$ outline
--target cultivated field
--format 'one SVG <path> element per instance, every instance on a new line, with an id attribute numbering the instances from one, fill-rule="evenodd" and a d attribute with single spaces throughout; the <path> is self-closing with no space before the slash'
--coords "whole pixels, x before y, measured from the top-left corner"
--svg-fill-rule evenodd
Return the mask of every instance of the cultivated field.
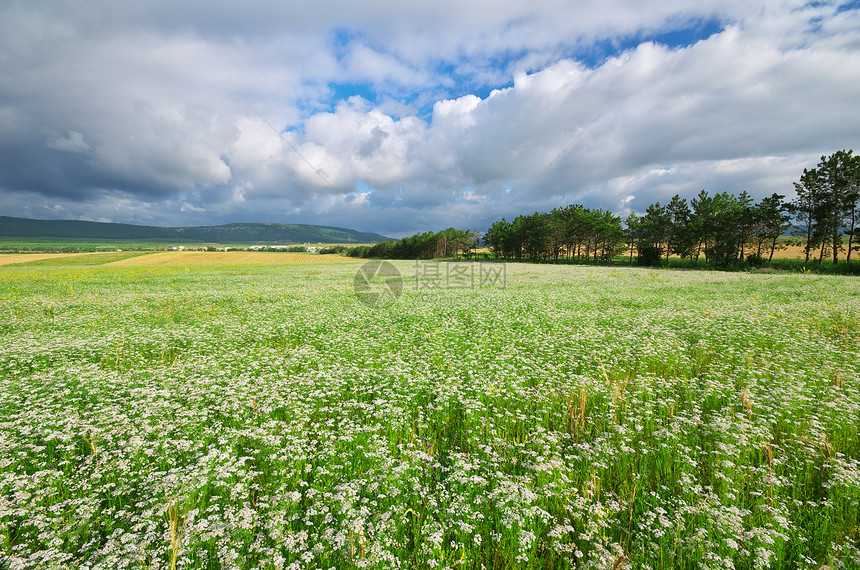
<path id="1" fill-rule="evenodd" d="M 352 293 L 357 264 L 210 266 L 3 267 L 0 271 L 0 552 L 13 568 L 458 568 L 685 568 L 857 568 L 860 563 L 860 293 L 857 278 L 791 274 L 757 274 L 507 264 L 505 281 L 480 278 L 488 263 L 446 281 L 452 266 L 395 262 L 405 278 L 400 298 L 368 308 Z M 439 275 L 438 290 L 419 289 Z"/>
<path id="2" fill-rule="evenodd" d="M 782 245 L 774 251 L 773 259 L 803 259 L 805 255 L 804 247 L 799 245 Z M 840 251 L 838 259 L 844 261 L 847 257 L 847 251 Z M 814 260 L 818 260 L 818 249 L 810 253 L 810 258 Z M 491 253 L 490 248 L 480 248 L 476 250 L 479 253 Z M 769 248 L 763 251 L 762 258 L 767 259 L 770 253 Z M 751 251 L 746 249 L 745 256 L 758 251 L 754 249 Z M 852 255 L 852 260 L 858 259 L 858 253 L 855 251 Z M 829 256 L 825 255 L 825 261 L 832 260 L 832 252 Z M 629 254 L 629 251 L 620 257 L 626 258 Z M 676 255 L 672 255 L 673 258 L 680 258 Z"/>
<path id="3" fill-rule="evenodd" d="M 32 267 L 80 267 L 105 265 L 116 261 L 123 260 L 146 254 L 138 251 L 125 252 L 120 250 L 112 252 L 98 252 L 63 254 L 52 254 L 48 253 L 38 254 L 0 254 L 0 265 L 22 265 Z"/>
<path id="4" fill-rule="evenodd" d="M 62 254 L 39 253 L 35 254 L 0 254 L 0 265 L 5 265 L 21 263 L 27 263 L 35 261 L 41 261 L 83 256 L 92 255 L 88 253 Z"/>
<path id="5" fill-rule="evenodd" d="M 805 256 L 805 250 L 803 246 L 795 245 L 784 246 L 774 252 L 773 259 L 803 259 Z M 847 250 L 840 250 L 838 259 L 844 261 L 847 257 Z M 817 260 L 820 252 L 816 249 L 810 253 L 810 259 Z M 852 262 L 858 259 L 858 251 L 852 252 Z M 824 256 L 825 261 L 832 260 L 832 252 Z M 769 251 L 762 256 L 766 258 L 769 253 Z"/>
<path id="6" fill-rule="evenodd" d="M 133 265 L 148 265 L 152 266 L 165 265 L 213 265 L 236 264 L 279 264 L 312 263 L 353 262 L 356 260 L 336 255 L 321 255 L 309 253 L 251 252 L 238 251 L 216 252 L 200 252 L 173 251 L 169 252 L 159 252 L 114 262 L 110 265 L 128 266 Z"/>

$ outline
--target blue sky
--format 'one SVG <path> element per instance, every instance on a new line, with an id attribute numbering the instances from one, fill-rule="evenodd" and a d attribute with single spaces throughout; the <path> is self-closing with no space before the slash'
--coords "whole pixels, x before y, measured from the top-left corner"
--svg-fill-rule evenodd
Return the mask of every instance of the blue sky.
<path id="1" fill-rule="evenodd" d="M 693 45 L 723 30 L 723 23 L 713 16 L 709 19 L 699 18 L 669 22 L 662 28 L 637 31 L 624 36 L 608 36 L 584 45 L 570 44 L 562 42 L 552 48 L 556 57 L 575 60 L 590 68 L 597 68 L 610 59 L 643 43 L 652 42 L 676 49 Z M 435 63 L 433 72 L 446 80 L 437 91 L 437 96 L 454 99 L 467 95 L 475 95 L 483 99 L 489 96 L 492 91 L 511 87 L 513 82 L 512 76 L 508 82 L 489 81 L 460 71 L 461 66 L 470 67 L 478 63 L 488 76 L 496 78 L 510 77 L 510 71 L 520 61 L 529 57 L 530 51 L 524 48 L 501 50 L 475 62 L 464 56 L 453 61 L 441 60 Z M 397 98 L 410 105 L 418 105 L 413 112 L 424 118 L 431 118 L 434 100 L 419 100 L 419 93 L 408 88 L 396 89 L 389 85 L 376 85 L 367 81 L 340 82 L 336 80 L 327 85 L 333 91 L 328 99 L 331 112 L 341 102 L 356 95 L 375 105 L 386 96 Z M 364 40 L 361 34 L 341 29 L 334 32 L 333 49 L 341 63 L 349 57 L 351 43 Z M 540 67 L 523 69 L 528 73 L 540 72 Z M 317 112 L 318 108 L 312 107 L 308 112 Z"/>
<path id="2" fill-rule="evenodd" d="M 0 213 L 50 219 L 80 219 L 163 225 L 198 225 L 246 221 L 327 224 L 398 236 L 450 227 L 486 229 L 494 219 L 577 203 L 626 215 L 677 193 L 690 198 L 700 190 L 748 192 L 757 199 L 777 191 L 791 198 L 793 181 L 823 154 L 860 146 L 860 15 L 860 2 L 700 0 L 539 2 L 512 0 L 439 1 L 432 3 L 322 1 L 317 3 L 190 0 L 179 5 L 162 0 L 130 4 L 93 0 L 84 7 L 48 0 L 37 3 L 5 3 L 0 14 Z"/>

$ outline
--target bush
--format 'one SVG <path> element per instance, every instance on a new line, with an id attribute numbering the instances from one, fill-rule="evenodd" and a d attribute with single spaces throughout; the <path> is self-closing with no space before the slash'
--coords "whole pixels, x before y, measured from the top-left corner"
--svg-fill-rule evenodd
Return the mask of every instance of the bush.
<path id="1" fill-rule="evenodd" d="M 757 254 L 749 254 L 746 260 L 748 264 L 752 267 L 760 267 L 765 264 L 765 260 L 761 256 Z"/>
<path id="2" fill-rule="evenodd" d="M 736 244 L 732 239 L 724 242 L 718 242 L 713 246 L 706 248 L 705 252 L 709 264 L 721 268 L 727 268 L 733 265 L 738 261 Z"/>
<path id="3" fill-rule="evenodd" d="M 368 257 L 368 253 L 370 249 L 368 246 L 356 246 L 351 248 L 347 252 L 347 256 L 357 258 L 364 258 Z"/>
<path id="4" fill-rule="evenodd" d="M 653 267 L 661 265 L 662 262 L 663 248 L 654 246 L 650 246 L 646 247 L 640 248 L 638 257 L 637 258 L 637 264 L 641 266 L 646 266 Z"/>
<path id="5" fill-rule="evenodd" d="M 344 253 L 348 252 L 348 248 L 346 246 L 338 245 L 335 246 L 324 248 L 319 251 L 319 254 L 323 255 L 324 254 L 335 254 Z"/>

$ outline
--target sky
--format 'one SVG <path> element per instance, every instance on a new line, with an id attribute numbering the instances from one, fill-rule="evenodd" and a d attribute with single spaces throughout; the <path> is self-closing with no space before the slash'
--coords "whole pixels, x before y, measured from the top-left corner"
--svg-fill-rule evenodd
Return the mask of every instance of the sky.
<path id="1" fill-rule="evenodd" d="M 345 227 L 397 237 L 447 228 L 486 230 L 494 220 L 576 204 L 626 215 L 678 194 L 689 199 L 699 192 L 747 192 L 757 200 L 774 192 L 793 197 L 793 183 L 823 155 L 860 146 L 860 1 L 728 0 L 445 0 L 319 0 L 314 3 L 266 0 L 139 0 L 5 0 L 0 13 L 0 215 L 50 219 L 74 219 L 185 227 L 240 222 L 305 223 Z"/>

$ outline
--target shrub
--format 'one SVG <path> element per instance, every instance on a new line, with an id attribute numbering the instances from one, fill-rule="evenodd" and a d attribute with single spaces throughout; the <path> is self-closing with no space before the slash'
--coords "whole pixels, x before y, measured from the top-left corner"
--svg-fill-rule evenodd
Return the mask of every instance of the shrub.
<path id="1" fill-rule="evenodd" d="M 662 261 L 663 248 L 654 246 L 647 246 L 649 247 L 644 247 L 639 250 L 639 254 L 637 260 L 638 265 L 654 267 L 660 265 Z"/>

